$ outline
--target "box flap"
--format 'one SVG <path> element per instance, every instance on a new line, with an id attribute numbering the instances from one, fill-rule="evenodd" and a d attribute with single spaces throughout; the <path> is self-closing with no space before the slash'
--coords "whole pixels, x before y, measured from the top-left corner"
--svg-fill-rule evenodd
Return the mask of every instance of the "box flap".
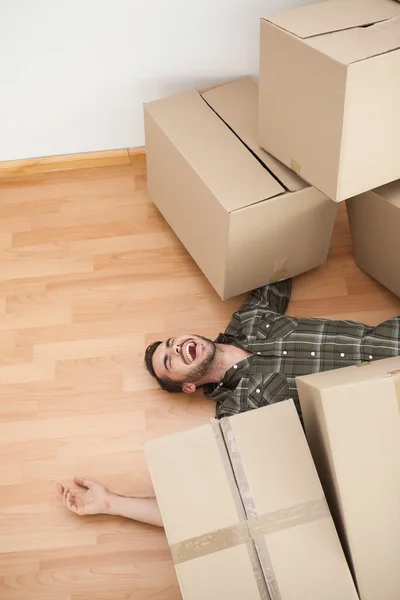
<path id="1" fill-rule="evenodd" d="M 258 124 L 257 120 L 258 110 L 258 86 L 250 77 L 246 77 L 214 88 L 203 93 L 202 96 L 211 107 L 265 166 L 280 183 L 288 190 L 296 191 L 310 186 L 299 177 L 290 169 L 260 147 L 258 140 Z"/>
<path id="2" fill-rule="evenodd" d="M 229 212 L 260 202 L 284 192 L 284 188 L 278 183 L 207 104 L 195 89 L 160 100 L 145 104 L 145 110 L 162 129 L 164 133 L 176 147 L 178 151 L 211 191 L 221 205 Z"/>
<path id="3" fill-rule="evenodd" d="M 267 19 L 271 23 L 301 38 L 307 38 L 337 31 L 370 25 L 390 18 L 400 14 L 400 3 L 393 0 L 328 0 L 328 1 L 303 7 L 289 12 L 283 13 Z"/>
<path id="4" fill-rule="evenodd" d="M 361 27 L 332 33 L 326 35 L 313 37 L 307 40 L 308 45 L 320 51 L 338 61 L 347 65 L 398 49 L 400 46 L 400 16 L 378 23 L 366 28 Z"/>

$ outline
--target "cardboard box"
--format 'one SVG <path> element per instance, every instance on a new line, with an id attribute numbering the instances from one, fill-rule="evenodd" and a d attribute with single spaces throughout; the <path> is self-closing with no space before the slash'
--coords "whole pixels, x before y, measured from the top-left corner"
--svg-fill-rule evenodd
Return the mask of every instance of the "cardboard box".
<path id="1" fill-rule="evenodd" d="M 327 505 L 293 401 L 289 400 L 146 443 L 145 451 L 184 600 L 336 600 L 357 599 L 355 587 Z"/>
<path id="2" fill-rule="evenodd" d="M 297 384 L 307 437 L 333 515 L 355 575 L 361 600 L 399 600 L 400 594 L 400 356 L 379 361 L 297 378 Z"/>
<path id="3" fill-rule="evenodd" d="M 259 81 L 259 133 L 261 145 L 302 177 L 336 201 L 343 200 L 400 178 L 400 163 L 398 149 L 400 134 L 400 3 L 395 0 L 330 0 L 261 20 L 260 74 Z"/>
<path id="4" fill-rule="evenodd" d="M 367 273 L 395 294 L 400 297 L 400 180 L 347 200 L 347 208 L 355 258 L 358 266 Z"/>
<path id="5" fill-rule="evenodd" d="M 145 120 L 148 184 L 148 194 L 222 299 L 226 299 L 274 281 L 290 277 L 318 266 L 326 262 L 337 206 L 321 193 L 307 184 L 259 147 L 257 139 L 257 86 L 249 77 L 201 92 L 194 90 L 146 104 L 144 108 Z"/>

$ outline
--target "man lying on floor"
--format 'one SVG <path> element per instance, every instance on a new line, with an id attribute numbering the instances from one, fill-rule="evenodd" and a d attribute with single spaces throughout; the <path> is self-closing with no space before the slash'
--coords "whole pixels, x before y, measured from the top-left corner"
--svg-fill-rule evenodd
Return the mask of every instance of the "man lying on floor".
<path id="1" fill-rule="evenodd" d="M 260 288 L 252 292 L 239 310 L 235 312 L 224 334 L 220 334 L 214 342 L 197 335 L 181 335 L 151 344 L 145 351 L 145 366 L 162 388 L 170 392 L 193 392 L 201 386 L 205 393 L 216 401 L 216 417 L 221 418 L 290 398 L 294 400 L 301 417 L 295 377 L 400 355 L 400 315 L 388 320 L 375 327 L 352 321 L 336 321 L 321 319 L 288 317 L 284 314 L 289 304 L 292 280 L 287 280 Z M 102 485 L 77 478 L 74 482 L 85 489 L 74 493 L 60 483 L 58 488 L 66 507 L 80 515 L 101 513 L 117 515 L 152 524 L 163 526 L 155 497 L 122 497 L 110 492 Z"/>

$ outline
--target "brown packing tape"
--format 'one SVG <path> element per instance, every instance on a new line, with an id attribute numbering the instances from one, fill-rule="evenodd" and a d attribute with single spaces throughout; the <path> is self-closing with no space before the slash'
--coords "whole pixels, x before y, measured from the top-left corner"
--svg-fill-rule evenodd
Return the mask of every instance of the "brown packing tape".
<path id="1" fill-rule="evenodd" d="M 174 544 L 170 547 L 174 563 L 179 564 L 185 562 L 204 556 L 243 544 L 250 542 L 252 538 L 249 529 L 247 522 L 243 521 L 229 527 L 215 531 Z"/>
<path id="2" fill-rule="evenodd" d="M 241 497 L 236 482 L 235 476 L 231 465 L 231 461 L 227 450 L 225 441 L 222 432 L 219 420 L 213 420 L 212 425 L 220 456 L 234 501 L 238 517 L 238 521 L 246 521 L 246 515 Z"/>
<path id="3" fill-rule="evenodd" d="M 254 538 L 255 547 L 261 562 L 264 577 L 271 600 L 281 600 L 281 595 L 278 583 L 275 574 L 270 556 L 264 535 L 260 534 Z"/>
<path id="4" fill-rule="evenodd" d="M 233 470 L 236 480 L 240 495 L 245 511 L 247 518 L 255 518 L 258 516 L 253 496 L 240 454 L 229 419 L 230 418 L 225 418 L 220 421 L 221 427 Z"/>
<path id="5" fill-rule="evenodd" d="M 284 257 L 274 262 L 273 267 L 273 281 L 280 281 L 288 278 L 289 272 L 286 266 L 287 261 L 287 257 Z"/>
<path id="6" fill-rule="evenodd" d="M 252 540 L 246 519 L 246 515 L 235 477 L 232 467 L 231 459 L 229 455 L 220 424 L 219 420 L 213 420 L 212 424 L 214 433 L 218 446 L 221 459 L 236 507 L 239 521 L 247 523 L 246 524 L 249 539 L 241 541 L 247 545 L 247 549 L 260 596 L 260 600 L 271 600 L 270 596 L 267 589 L 258 555 L 253 540 Z M 226 537 L 223 541 L 224 544 L 233 533 L 226 531 Z M 215 551 L 219 551 L 223 549 L 222 545 Z"/>
<path id="7" fill-rule="evenodd" d="M 399 411 L 400 413 L 400 369 L 396 370 L 389 373 L 390 375 L 394 376 L 394 384 L 397 397 L 397 402 Z"/>
<path id="8" fill-rule="evenodd" d="M 253 495 L 251 488 L 239 450 L 237 446 L 234 434 L 229 419 L 227 418 L 221 420 L 221 427 L 228 450 L 238 486 L 249 522 L 252 523 L 260 518 L 257 512 Z M 257 552 L 259 556 L 265 580 L 267 585 L 271 600 L 281 600 L 281 595 L 264 535 L 257 535 L 255 542 Z"/>
<path id="9" fill-rule="evenodd" d="M 254 539 L 259 534 L 268 535 L 277 531 L 290 528 L 302 524 L 312 522 L 319 519 L 329 517 L 330 513 L 325 498 L 321 498 L 316 500 L 297 505 L 262 515 L 258 517 L 249 519 L 249 528 Z"/>
<path id="10" fill-rule="evenodd" d="M 291 164 L 290 166 L 293 171 L 299 176 L 300 176 L 301 169 L 301 165 L 297 161 L 292 158 L 291 160 Z"/>

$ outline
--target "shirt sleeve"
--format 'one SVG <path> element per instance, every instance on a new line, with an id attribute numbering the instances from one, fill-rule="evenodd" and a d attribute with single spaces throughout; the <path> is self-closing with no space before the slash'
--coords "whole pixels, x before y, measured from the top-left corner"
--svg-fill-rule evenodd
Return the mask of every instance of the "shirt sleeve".
<path id="1" fill-rule="evenodd" d="M 267 309 L 276 313 L 283 315 L 286 311 L 290 301 L 292 286 L 292 279 L 288 279 L 279 282 L 263 286 L 254 290 L 250 293 L 248 298 L 239 310 L 240 311 L 247 310 L 250 308 L 256 308 Z"/>

